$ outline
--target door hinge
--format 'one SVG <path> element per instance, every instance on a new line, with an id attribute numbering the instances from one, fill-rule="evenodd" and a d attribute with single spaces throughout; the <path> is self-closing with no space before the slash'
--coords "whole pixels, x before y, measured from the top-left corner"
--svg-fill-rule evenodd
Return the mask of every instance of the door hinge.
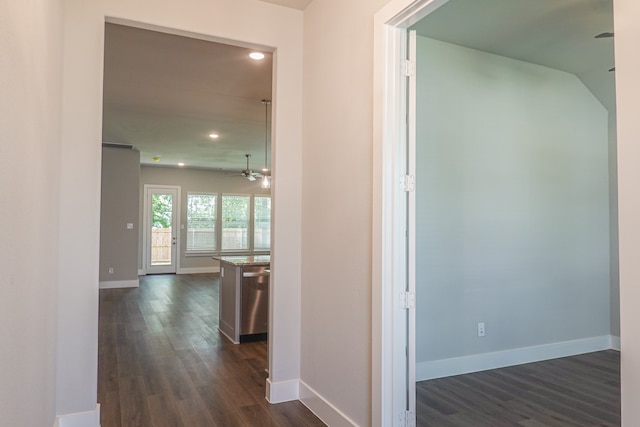
<path id="1" fill-rule="evenodd" d="M 401 298 L 401 304 L 403 309 L 411 309 L 415 308 L 415 293 L 406 291 L 402 293 Z"/>
<path id="2" fill-rule="evenodd" d="M 410 60 L 406 59 L 408 60 L 403 60 L 402 65 L 402 72 L 404 76 L 409 77 L 414 77 L 416 74 L 416 66 L 415 61 Z"/>
<path id="3" fill-rule="evenodd" d="M 415 176 L 411 175 L 404 175 L 402 178 L 402 183 L 403 191 L 407 192 L 411 192 L 415 191 Z"/>
<path id="4" fill-rule="evenodd" d="M 414 427 L 416 426 L 415 421 L 415 414 L 411 411 L 407 410 L 400 413 L 400 426 L 405 427 Z"/>

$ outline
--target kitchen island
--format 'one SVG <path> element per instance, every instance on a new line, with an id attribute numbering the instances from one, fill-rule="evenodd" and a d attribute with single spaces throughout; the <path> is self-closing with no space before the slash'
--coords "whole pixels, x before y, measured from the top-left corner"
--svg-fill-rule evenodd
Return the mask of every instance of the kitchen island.
<path id="1" fill-rule="evenodd" d="M 219 313 L 219 330 L 234 343 L 262 340 L 267 339 L 270 260 L 270 255 L 256 255 L 254 256 L 219 256 L 213 258 L 220 262 Z"/>

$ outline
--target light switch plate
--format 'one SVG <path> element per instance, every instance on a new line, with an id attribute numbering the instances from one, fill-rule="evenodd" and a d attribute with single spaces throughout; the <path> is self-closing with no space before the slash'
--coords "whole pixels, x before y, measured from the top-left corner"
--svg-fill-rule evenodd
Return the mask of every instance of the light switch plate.
<path id="1" fill-rule="evenodd" d="M 133 223 L 127 223 L 127 229 L 132 230 L 133 228 Z"/>

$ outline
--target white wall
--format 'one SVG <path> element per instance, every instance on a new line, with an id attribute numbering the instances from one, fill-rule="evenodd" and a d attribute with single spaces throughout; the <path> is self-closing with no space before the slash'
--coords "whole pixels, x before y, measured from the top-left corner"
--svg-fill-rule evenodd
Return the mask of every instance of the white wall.
<path id="1" fill-rule="evenodd" d="M 618 146 L 618 165 L 620 292 L 622 403 L 622 427 L 632 427 L 640 424 L 640 407 L 637 403 L 637 398 L 640 394 L 640 340 L 637 333 L 640 317 L 640 264 L 638 260 L 640 252 L 640 193 L 638 189 L 640 177 L 640 122 L 637 115 L 640 110 L 640 57 L 637 53 L 637 48 L 640 41 L 640 27 L 637 22 L 640 15 L 640 3 L 635 0 L 614 0 L 615 43 L 616 55 L 616 82 Z"/>
<path id="2" fill-rule="evenodd" d="M 62 51 L 60 2 L 55 0 L 36 0 L 28 2 L 0 2 L 0 154 L 0 218 L 4 226 L 0 229 L 0 342 L 0 426 L 52 426 L 55 416 L 55 346 L 58 255 L 56 246 L 58 218 L 60 122 Z"/>
<path id="3" fill-rule="evenodd" d="M 60 231 L 60 291 L 59 308 L 57 412 L 61 414 L 95 411 L 96 395 L 98 280 L 98 252 L 103 39 L 105 17 L 118 18 L 198 34 L 208 39 L 241 41 L 248 46 L 269 46 L 275 48 L 275 63 L 273 105 L 274 128 L 273 151 L 273 166 L 274 232 L 277 245 L 272 251 L 274 292 L 270 293 L 273 308 L 270 353 L 271 392 L 279 399 L 296 398 L 285 393 L 278 395 L 279 385 L 299 377 L 300 222 L 300 163 L 302 68 L 302 12 L 254 0 L 191 0 L 179 2 L 168 0 L 146 0 L 133 2 L 126 0 L 65 0 L 64 92 L 62 140 L 61 220 Z"/>
<path id="4" fill-rule="evenodd" d="M 304 44 L 305 50 L 303 168 L 302 372 L 301 379 L 316 393 L 306 402 L 320 413 L 323 409 L 322 398 L 331 403 L 354 423 L 363 426 L 371 425 L 371 351 L 372 263 L 371 259 L 372 201 L 372 160 L 373 15 L 387 1 L 381 0 L 315 0 L 305 9 Z"/>
<path id="5" fill-rule="evenodd" d="M 609 215 L 610 227 L 610 319 L 611 335 L 620 338 L 620 300 L 619 255 L 618 205 L 618 194 L 617 141 L 617 122 L 616 113 L 609 112 L 609 188 L 609 201 L 610 211 Z"/>
<path id="6" fill-rule="evenodd" d="M 418 36 L 417 244 L 417 282 L 416 339 L 417 363 L 610 335 L 608 125 L 608 112 L 575 75 Z M 477 338 L 477 322 L 485 322 L 486 337 Z"/>

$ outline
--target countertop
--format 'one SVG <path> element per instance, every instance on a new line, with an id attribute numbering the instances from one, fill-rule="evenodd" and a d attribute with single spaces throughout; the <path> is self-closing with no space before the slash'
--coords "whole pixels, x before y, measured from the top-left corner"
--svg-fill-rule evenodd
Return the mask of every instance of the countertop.
<path id="1" fill-rule="evenodd" d="M 239 255 L 235 256 L 216 256 L 212 258 L 221 262 L 228 263 L 237 266 L 270 266 L 270 255 L 262 255 L 248 256 Z"/>

